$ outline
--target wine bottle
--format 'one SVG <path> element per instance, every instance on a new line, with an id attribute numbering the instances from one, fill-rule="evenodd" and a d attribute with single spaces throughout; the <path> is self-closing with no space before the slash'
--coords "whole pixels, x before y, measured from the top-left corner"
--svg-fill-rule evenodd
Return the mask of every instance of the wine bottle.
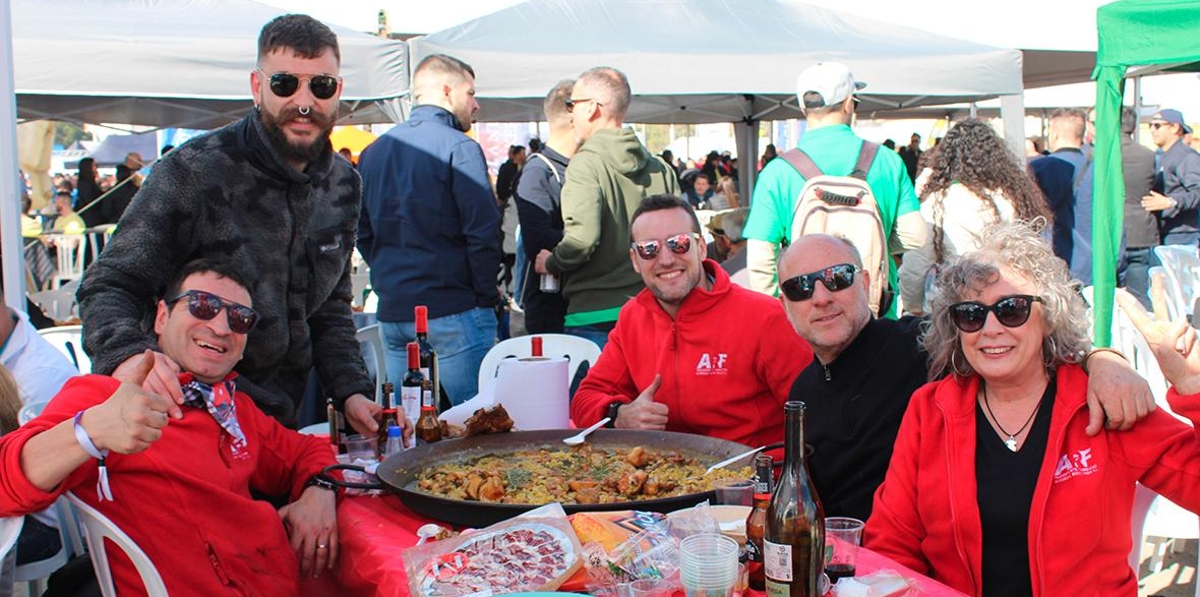
<path id="1" fill-rule="evenodd" d="M 805 455 L 805 406 L 803 402 L 790 401 L 785 404 L 785 451 L 783 471 L 768 505 L 763 546 L 766 594 L 770 597 L 818 597 L 824 561 L 824 512 L 809 475 Z"/>
<path id="2" fill-rule="evenodd" d="M 758 454 L 755 460 L 756 470 L 753 507 L 746 521 L 746 554 L 750 588 L 760 591 L 765 590 L 765 576 L 763 556 L 763 544 L 767 511 L 770 502 L 773 485 L 773 457 L 766 454 Z"/>
<path id="3" fill-rule="evenodd" d="M 415 309 L 415 329 L 416 341 L 420 348 L 420 361 L 421 371 L 425 378 L 430 381 L 433 394 L 435 398 L 434 407 L 438 406 L 437 400 L 441 393 L 440 376 L 438 365 L 438 356 L 428 338 L 428 308 L 423 305 L 417 305 Z"/>
<path id="4" fill-rule="evenodd" d="M 393 399 L 394 385 L 388 381 L 382 384 L 381 401 L 381 408 L 377 437 L 376 452 L 381 462 L 386 455 L 386 446 L 388 437 L 387 430 L 389 425 L 399 425 L 397 411 L 394 406 Z"/>
<path id="5" fill-rule="evenodd" d="M 430 390 L 429 379 L 422 374 L 420 366 L 419 345 L 415 342 L 411 342 L 407 346 L 408 370 L 402 381 L 401 392 L 401 404 L 404 415 L 408 421 L 415 423 L 419 417 L 424 393 Z"/>

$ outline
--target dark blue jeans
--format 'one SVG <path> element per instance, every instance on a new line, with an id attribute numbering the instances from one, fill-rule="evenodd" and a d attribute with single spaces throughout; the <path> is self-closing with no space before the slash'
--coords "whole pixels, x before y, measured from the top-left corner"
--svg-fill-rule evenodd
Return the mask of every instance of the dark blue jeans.
<path id="1" fill-rule="evenodd" d="M 1147 310 L 1153 309 L 1148 293 L 1150 285 L 1148 270 L 1152 267 L 1161 265 L 1152 247 L 1143 247 L 1141 248 L 1128 248 L 1125 253 L 1126 267 L 1124 274 L 1124 287 L 1144 305 Z"/>

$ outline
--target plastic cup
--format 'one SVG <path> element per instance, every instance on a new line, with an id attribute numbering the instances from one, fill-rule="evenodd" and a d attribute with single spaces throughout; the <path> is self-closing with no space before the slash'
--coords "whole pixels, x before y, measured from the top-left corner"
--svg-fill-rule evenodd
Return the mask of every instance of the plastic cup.
<path id="1" fill-rule="evenodd" d="M 680 577 L 685 593 L 688 597 L 727 597 L 732 593 L 738 578 L 738 557 L 739 547 L 736 541 L 716 533 L 704 533 L 687 537 L 680 543 L 680 554 L 681 560 Z"/>
<path id="2" fill-rule="evenodd" d="M 672 597 L 676 588 L 675 584 L 665 579 L 641 579 L 631 582 L 628 586 L 628 594 L 632 597 Z"/>
<path id="3" fill-rule="evenodd" d="M 863 521 L 847 517 L 827 517 L 825 521 L 826 539 L 827 545 L 832 547 L 832 552 L 825 566 L 825 570 L 831 581 L 835 583 L 841 578 L 855 576 L 858 551 L 864 525 Z"/>
<path id="4" fill-rule="evenodd" d="M 346 447 L 346 453 L 351 462 L 358 460 L 370 460 L 375 458 L 375 438 L 366 436 L 359 434 L 353 434 L 344 437 L 342 442 Z"/>
<path id="5" fill-rule="evenodd" d="M 741 479 L 726 481 L 715 488 L 715 499 L 717 505 L 728 505 L 749 506 L 753 506 L 753 498 L 755 483 L 750 480 Z"/>

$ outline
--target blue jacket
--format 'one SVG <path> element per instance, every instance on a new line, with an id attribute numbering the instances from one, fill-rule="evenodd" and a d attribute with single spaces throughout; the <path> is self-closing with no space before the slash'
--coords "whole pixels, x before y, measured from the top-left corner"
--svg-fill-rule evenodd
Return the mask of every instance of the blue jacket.
<path id="1" fill-rule="evenodd" d="M 454 115 L 438 106 L 422 105 L 414 107 L 408 120 L 392 128 L 362 152 L 358 168 L 363 181 L 363 202 L 358 232 L 358 249 L 370 267 L 372 286 L 379 297 L 378 320 L 390 322 L 413 322 L 415 305 L 428 305 L 430 319 L 461 313 L 476 307 L 493 307 L 498 300 L 497 279 L 501 258 L 500 213 L 488 178 L 486 162 L 480 145 L 462 132 Z"/>

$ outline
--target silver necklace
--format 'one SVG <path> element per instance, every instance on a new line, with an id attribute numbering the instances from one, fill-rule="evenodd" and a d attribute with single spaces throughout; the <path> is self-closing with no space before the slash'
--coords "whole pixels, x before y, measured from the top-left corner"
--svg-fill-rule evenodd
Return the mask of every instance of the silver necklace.
<path id="1" fill-rule="evenodd" d="M 1003 428 L 991 410 L 986 385 L 984 382 L 983 386 L 985 407 L 988 414 L 997 428 L 1008 439 L 1003 440 L 1007 448 L 1014 453 L 1017 452 L 1018 448 L 1016 436 L 1020 435 L 1032 422 L 1042 403 L 1044 396 L 1044 389 L 1042 398 L 1040 398 L 1025 423 L 1014 433 L 1010 433 Z"/>

